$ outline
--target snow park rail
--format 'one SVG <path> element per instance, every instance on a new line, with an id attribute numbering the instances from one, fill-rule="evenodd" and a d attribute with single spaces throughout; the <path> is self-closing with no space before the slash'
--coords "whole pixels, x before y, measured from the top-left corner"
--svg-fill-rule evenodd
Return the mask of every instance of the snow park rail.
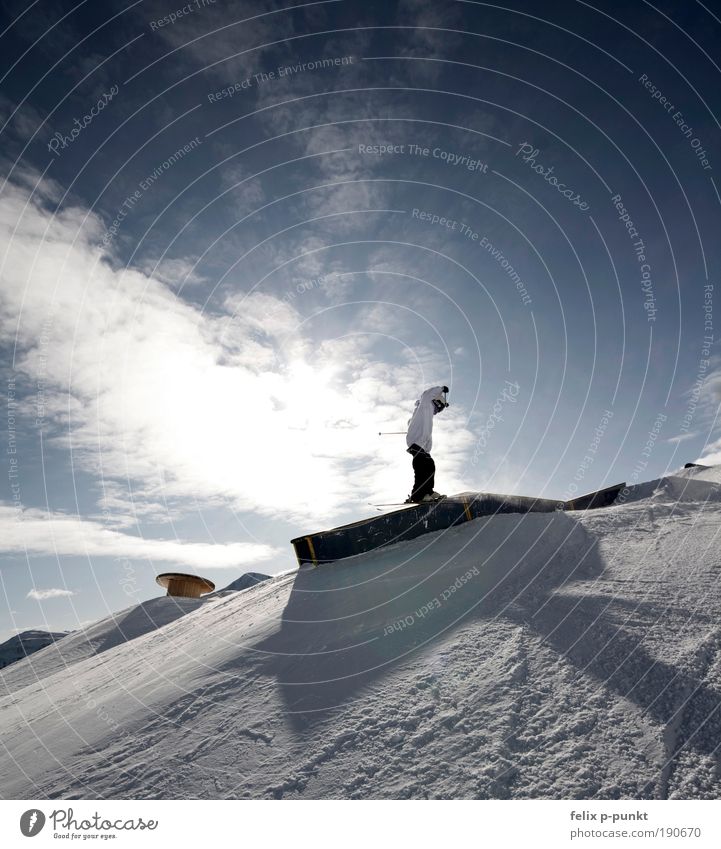
<path id="1" fill-rule="evenodd" d="M 564 501 L 521 496 L 468 492 L 448 497 L 434 504 L 409 506 L 378 516 L 328 530 L 304 535 L 291 540 L 300 566 L 316 566 L 332 562 L 354 555 L 368 552 L 399 542 L 413 539 L 423 534 L 446 529 L 473 519 L 504 513 L 513 513 L 591 510 L 612 505 L 626 484 L 620 483 Z"/>
<path id="2" fill-rule="evenodd" d="M 368 552 L 399 542 L 413 539 L 423 534 L 446 529 L 480 517 L 506 513 L 551 512 L 564 509 L 564 502 L 549 499 L 466 492 L 429 504 L 411 506 L 329 530 L 301 536 L 291 540 L 300 566 L 318 566 L 354 555 Z"/>

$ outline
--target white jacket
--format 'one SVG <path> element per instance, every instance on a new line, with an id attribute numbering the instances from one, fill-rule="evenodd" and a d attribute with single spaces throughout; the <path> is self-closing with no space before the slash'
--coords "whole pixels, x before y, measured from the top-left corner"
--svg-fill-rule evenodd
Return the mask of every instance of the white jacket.
<path id="1" fill-rule="evenodd" d="M 444 401 L 443 386 L 433 386 L 422 393 L 421 397 L 416 403 L 415 411 L 410 419 L 406 439 L 408 448 L 415 443 L 430 454 L 432 446 L 432 436 L 434 409 L 433 399 Z"/>

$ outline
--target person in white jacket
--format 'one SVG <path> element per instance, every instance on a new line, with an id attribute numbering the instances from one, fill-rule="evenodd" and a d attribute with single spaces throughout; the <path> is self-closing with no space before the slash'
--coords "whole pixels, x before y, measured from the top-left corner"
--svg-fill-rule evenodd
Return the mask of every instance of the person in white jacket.
<path id="1" fill-rule="evenodd" d="M 435 464 L 430 453 L 432 446 L 433 417 L 448 407 L 447 394 L 449 390 L 447 386 L 433 386 L 423 392 L 410 419 L 406 437 L 407 451 L 413 458 L 414 483 L 412 492 L 406 503 L 425 503 L 435 501 L 445 497 L 434 491 Z"/>

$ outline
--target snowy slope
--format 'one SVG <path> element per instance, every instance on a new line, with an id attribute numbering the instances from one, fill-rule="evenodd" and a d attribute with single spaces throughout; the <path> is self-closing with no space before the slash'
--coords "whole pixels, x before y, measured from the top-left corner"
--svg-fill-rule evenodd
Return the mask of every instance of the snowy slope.
<path id="1" fill-rule="evenodd" d="M 51 645 L 52 640 L 48 639 L 37 648 L 49 647 L 34 658 L 32 664 L 20 664 L 11 671 L 7 670 L 0 682 L 0 693 L 16 689 L 62 669 L 67 672 L 72 665 L 89 657 L 99 654 L 166 625 L 214 598 L 224 597 L 228 594 L 248 589 L 269 578 L 266 574 L 249 572 L 244 574 L 223 588 L 200 599 L 192 599 L 163 596 L 132 606 L 117 613 L 112 614 L 85 628 L 71 633 L 67 637 L 63 634 L 55 635 L 55 639 L 66 637 L 61 644 Z M 25 632 L 43 634 L 47 632 Z"/>
<path id="2" fill-rule="evenodd" d="M 66 632 L 49 632 L 41 630 L 27 630 L 12 637 L 0 645 L 0 670 L 16 662 L 66 636 Z"/>
<path id="3" fill-rule="evenodd" d="M 111 615 L 84 629 L 72 632 L 61 641 L 48 646 L 33 657 L 32 664 L 24 662 L 15 664 L 12 669 L 4 669 L 0 683 L 0 692 L 13 691 L 61 670 L 67 673 L 73 665 L 92 656 L 100 654 L 121 644 L 125 644 L 141 635 L 165 625 L 199 606 L 201 600 L 192 599 L 161 597 L 131 607 Z"/>
<path id="4" fill-rule="evenodd" d="M 708 483 L 678 502 L 674 482 L 659 481 L 647 497 L 588 513 L 504 515 L 488 518 L 324 567 L 281 576 L 244 591 L 196 601 L 164 624 L 85 656 L 79 648 L 68 672 L 42 661 L 49 648 L 0 674 L 0 737 L 7 752 L 0 762 L 0 792 L 4 797 L 211 798 L 423 798 L 717 798 L 721 792 L 718 744 L 721 740 L 721 559 L 718 536 L 721 522 L 716 470 L 704 479 L 692 469 L 673 477 Z"/>

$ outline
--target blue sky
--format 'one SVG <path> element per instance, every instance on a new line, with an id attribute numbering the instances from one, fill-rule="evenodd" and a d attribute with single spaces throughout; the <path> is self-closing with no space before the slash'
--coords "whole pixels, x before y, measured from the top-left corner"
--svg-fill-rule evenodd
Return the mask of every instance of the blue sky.
<path id="1" fill-rule="evenodd" d="M 721 364 L 713 309 L 719 285 L 721 15 L 700 3 L 510 3 L 505 7 L 473 2 L 334 2 L 50 3 L 7 3 L 1 38 L 0 346 L 4 367 L 4 469 L 0 516 L 0 639 L 25 628 L 69 629 L 159 593 L 153 577 L 172 568 L 200 572 L 222 586 L 246 570 L 276 572 L 293 567 L 291 537 L 369 515 L 368 502 L 403 501 L 412 473 L 402 436 L 378 437 L 378 430 L 402 430 L 422 389 L 447 383 L 452 407 L 435 423 L 434 450 L 440 491 L 485 490 L 562 498 L 616 482 L 648 479 L 698 458 L 721 463 Z"/>

